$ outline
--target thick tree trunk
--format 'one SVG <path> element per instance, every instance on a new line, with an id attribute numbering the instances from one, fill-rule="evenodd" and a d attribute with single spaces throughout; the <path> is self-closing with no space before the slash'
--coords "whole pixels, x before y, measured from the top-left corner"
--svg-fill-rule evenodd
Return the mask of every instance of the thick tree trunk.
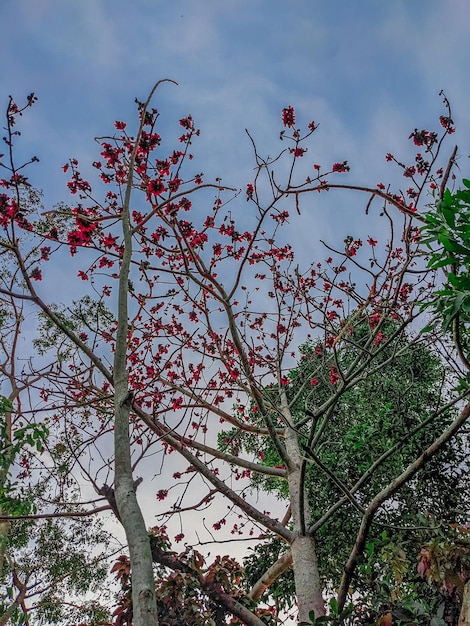
<path id="1" fill-rule="evenodd" d="M 286 426 L 286 448 L 289 459 L 288 478 L 290 501 L 295 538 L 291 545 L 294 577 L 300 621 L 309 621 L 309 612 L 314 611 L 316 617 L 324 615 L 325 610 L 314 539 L 308 531 L 310 521 L 307 500 L 303 492 L 304 488 L 301 473 L 302 460 L 297 433 L 294 429 Z M 292 419 L 285 396 L 283 400 L 282 412 L 287 424 L 293 424 Z"/>
<path id="2" fill-rule="evenodd" d="M 470 580 L 466 582 L 463 593 L 462 604 L 461 610 L 459 618 L 458 626 L 470 626 Z"/>
<path id="3" fill-rule="evenodd" d="M 131 565 L 132 582 L 133 626 L 158 626 L 158 619 L 151 550 L 149 537 L 143 516 L 135 494 L 131 469 L 130 450 L 128 428 L 128 409 L 122 401 L 116 401 L 115 417 L 115 495 L 117 508 L 124 528 L 128 545 Z M 119 398 L 116 388 L 116 399 Z"/>

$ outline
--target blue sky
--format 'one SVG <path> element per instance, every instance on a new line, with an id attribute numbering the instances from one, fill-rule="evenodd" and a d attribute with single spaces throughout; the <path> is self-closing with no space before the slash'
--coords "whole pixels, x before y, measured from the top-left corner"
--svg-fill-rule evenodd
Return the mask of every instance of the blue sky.
<path id="1" fill-rule="evenodd" d="M 403 159 L 415 157 L 413 147 L 407 139 L 413 128 L 436 128 L 439 115 L 444 112 L 439 92 L 443 88 L 452 104 L 461 156 L 462 175 L 470 178 L 466 157 L 470 152 L 470 136 L 468 63 L 470 59 L 470 3 L 466 0 L 293 0 L 289 3 L 278 0 L 133 0 L 0 0 L 0 80 L 0 107 L 6 106 L 9 93 L 20 101 L 33 90 L 40 100 L 24 117 L 18 155 L 27 159 L 36 154 L 41 162 L 28 169 L 32 184 L 45 190 L 45 204 L 48 209 L 61 200 L 72 202 L 61 167 L 71 157 L 78 157 L 84 178 L 96 173 L 90 165 L 100 154 L 93 137 L 112 134 L 114 119 L 126 120 L 135 129 L 135 96 L 143 101 L 157 79 L 172 78 L 180 86 L 162 85 L 153 104 L 162 112 L 160 134 L 176 138 L 179 132 L 177 120 L 191 112 L 202 134 L 195 147 L 195 172 L 204 172 L 206 181 L 219 175 L 227 185 L 242 189 L 252 179 L 254 163 L 251 146 L 243 129 L 250 129 L 262 155 L 274 155 L 285 145 L 279 143 L 280 109 L 289 104 L 295 107 L 299 124 L 313 120 L 320 125 L 302 165 L 308 168 L 317 161 L 324 166 L 348 159 L 352 171 L 341 180 L 373 186 L 379 182 L 404 182 L 396 168 L 385 162 L 384 155 L 390 151 Z M 293 233 L 300 248 L 311 254 L 313 241 L 342 242 L 345 236 L 377 235 L 381 227 L 364 216 L 364 197 L 340 193 L 325 195 L 304 213 L 305 226 Z M 57 279 L 68 285 L 70 270 L 56 267 Z M 242 196 L 237 206 L 246 206 Z"/>
<path id="2" fill-rule="evenodd" d="M 276 150 L 281 108 L 291 103 L 305 122 L 314 119 L 322 124 L 317 136 L 318 158 L 327 161 L 349 159 L 355 180 L 374 184 L 387 171 L 382 156 L 406 147 L 406 138 L 414 127 L 434 124 L 442 109 L 438 92 L 443 88 L 451 101 L 464 155 L 470 137 L 468 64 L 470 57 L 470 6 L 467 0 L 394 0 L 390 2 L 375 0 L 294 0 L 289 3 L 272 0 L 174 0 L 168 3 L 155 0 L 1 0 L 0 9 L 1 38 L 0 43 L 0 105 L 5 106 L 9 93 L 19 100 L 33 90 L 40 100 L 24 121 L 23 155 L 38 154 L 42 163 L 29 173 L 33 182 L 47 191 L 50 202 L 66 199 L 65 180 L 59 168 L 71 155 L 90 162 L 98 154 L 92 137 L 111 132 L 114 119 L 134 120 L 134 97 L 144 99 L 154 82 L 165 77 L 178 81 L 179 87 L 163 86 L 154 104 L 164 113 L 163 123 L 173 125 L 178 117 L 191 112 L 203 132 L 198 151 L 202 170 L 243 187 L 251 170 L 251 152 L 243 128 L 251 129 L 263 153 Z"/>

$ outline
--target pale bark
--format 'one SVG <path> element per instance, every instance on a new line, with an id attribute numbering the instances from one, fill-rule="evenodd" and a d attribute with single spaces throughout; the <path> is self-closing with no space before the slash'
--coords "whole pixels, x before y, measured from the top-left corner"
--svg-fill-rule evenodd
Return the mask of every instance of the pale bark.
<path id="1" fill-rule="evenodd" d="M 10 523 L 7 521 L 0 521 L 0 579 L 3 579 L 4 569 L 4 565 L 7 554 L 7 543 L 10 531 Z M 0 514 L 4 513 L 3 512 L 1 506 L 0 508 Z"/>
<path id="2" fill-rule="evenodd" d="M 292 567 L 292 553 L 290 550 L 281 555 L 276 562 L 270 567 L 266 571 L 253 586 L 248 594 L 251 599 L 256 600 L 261 598 L 264 593 L 269 587 L 279 576 Z"/>
<path id="3" fill-rule="evenodd" d="M 470 626 L 470 580 L 466 582 L 463 593 L 462 604 L 461 610 L 459 618 L 458 626 Z"/>
<path id="4" fill-rule="evenodd" d="M 292 519 L 294 526 L 294 539 L 291 544 L 291 548 L 296 594 L 300 621 L 309 621 L 309 613 L 313 610 L 316 617 L 325 615 L 325 607 L 323 597 L 314 538 L 309 532 L 310 519 L 304 491 L 304 484 L 302 478 L 302 458 L 298 438 L 298 434 L 294 426 L 285 394 L 283 394 L 281 410 L 286 423 L 286 449 L 289 461 L 288 472 L 288 479 Z"/>
<path id="5" fill-rule="evenodd" d="M 128 386 L 127 353 L 129 280 L 130 266 L 132 255 L 132 239 L 130 223 L 130 202 L 133 179 L 133 168 L 142 130 L 146 109 L 157 83 L 141 112 L 141 123 L 129 165 L 129 171 L 122 215 L 122 226 L 124 245 L 119 281 L 117 329 L 113 376 L 114 380 L 114 397 L 115 413 L 114 436 L 115 471 L 115 495 L 118 512 L 124 528 L 129 549 L 132 577 L 133 626 L 158 626 L 158 617 L 153 569 L 153 562 L 149 537 L 143 516 L 135 494 L 132 470 L 129 431 L 129 421 L 131 398 Z"/>

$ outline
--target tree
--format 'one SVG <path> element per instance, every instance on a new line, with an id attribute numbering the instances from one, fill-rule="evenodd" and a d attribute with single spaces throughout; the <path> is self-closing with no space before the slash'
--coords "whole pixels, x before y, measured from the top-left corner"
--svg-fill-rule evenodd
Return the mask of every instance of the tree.
<path id="1" fill-rule="evenodd" d="M 351 540 L 360 521 L 362 506 L 389 483 L 391 477 L 400 474 L 434 438 L 435 423 L 422 424 L 422 413 L 439 402 L 450 393 L 445 387 L 451 385 L 451 372 L 445 369 L 440 356 L 421 344 L 412 345 L 406 335 L 400 335 L 383 350 L 361 383 L 344 392 L 321 430 L 314 457 L 308 454 L 305 478 L 307 497 L 314 525 L 323 586 L 331 590 L 339 587 L 344 563 L 351 548 Z M 395 495 L 389 506 L 379 511 L 369 533 L 366 549 L 367 559 L 357 567 L 351 582 L 357 600 L 370 612 L 372 605 L 378 612 L 395 601 L 406 602 L 423 596 L 424 581 L 416 588 L 416 558 L 425 542 L 434 540 L 454 542 L 455 524 L 465 524 L 469 505 L 466 477 L 467 447 L 462 439 L 456 439 L 423 468 L 416 480 L 404 485 Z M 330 355 L 326 355 L 321 344 L 308 343 L 300 348 L 301 356 L 298 366 L 289 373 L 289 384 L 286 389 L 296 423 L 301 422 L 330 396 Z M 269 592 L 284 610 L 295 604 L 295 592 L 289 570 L 281 576 L 284 568 L 291 563 L 286 546 L 275 540 L 256 547 L 245 563 L 248 586 L 252 585 L 251 597 L 260 597 L 269 582 Z M 374 327 L 374 320 L 363 317 L 355 319 L 354 332 L 335 359 L 343 371 L 358 358 Z M 267 465 L 279 465 L 280 460 L 268 439 L 261 447 L 258 438 L 233 431 L 220 434 L 221 445 L 237 445 L 239 455 L 242 451 L 260 454 Z M 322 517 L 325 510 L 330 510 L 345 494 L 342 485 L 356 484 L 378 458 L 383 460 L 361 485 L 354 496 L 323 523 Z M 254 487 L 275 492 L 280 500 L 288 497 L 285 483 L 278 479 L 253 477 Z M 391 320 L 384 323 L 381 332 L 388 337 L 392 336 L 397 323 Z M 268 576 L 264 573 L 273 560 L 273 552 L 277 555 L 279 567 Z M 439 417 L 439 423 L 450 423 L 455 417 L 455 409 Z M 311 380 L 311 387 L 305 388 L 304 379 Z M 358 623 L 366 623 L 364 613 Z M 464 559 L 464 546 L 459 552 Z"/>
<path id="2" fill-rule="evenodd" d="M 42 409 L 52 411 L 64 425 L 72 421 L 80 441 L 63 438 L 77 465 L 101 497 L 105 497 L 125 529 L 130 558 L 133 623 L 137 626 L 158 623 L 153 561 L 188 572 L 184 559 L 157 547 L 153 531 L 149 533 L 136 497 L 135 469 L 157 450 L 166 462 L 173 451 L 183 457 L 180 471 L 159 474 L 157 502 L 175 501 L 160 513 L 166 519 L 208 505 L 217 493 L 229 500 L 231 508 L 251 521 L 251 533 L 274 533 L 290 546 L 300 620 L 326 613 L 315 539 L 316 523 L 312 520 L 305 483 L 307 462 L 317 459 L 316 446 L 345 395 L 366 386 L 371 373 L 401 357 L 411 345 L 447 350 L 446 337 L 438 327 L 426 335 L 419 332 L 424 307 L 435 293 L 436 270 L 424 266 L 417 207 L 425 192 L 443 180 L 438 161 L 443 139 L 454 130 L 450 115 L 443 117 L 443 137 L 426 130 L 411 134 L 421 151 L 409 167 L 397 161 L 411 187 L 406 193 L 393 194 L 382 186 L 366 187 L 330 182 L 350 171 L 347 161 L 304 169 L 306 144 L 318 127 L 312 121 L 303 134 L 296 126 L 293 107 L 283 109 L 281 139 L 288 145 L 275 159 L 262 159 L 253 142 L 256 170 L 244 194 L 218 180 L 207 183 L 193 165 L 192 145 L 199 134 L 191 115 L 178 121 L 183 130 L 175 150 L 157 133 L 158 111 L 149 107 L 156 86 L 145 103 L 137 102 L 140 124 L 134 137 L 123 121 L 116 122 L 114 136 L 100 138 L 101 160 L 92 163 L 107 192 L 99 199 L 73 159 L 65 167 L 75 204 L 37 212 L 21 200 L 28 181 L 14 157 L 15 123 L 23 111 L 10 99 L 7 114 L 7 158 L 1 163 L 8 171 L 0 198 L 1 251 L 16 280 L 0 289 L 5 298 L 39 312 L 50 336 L 60 341 L 57 357 L 58 371 L 45 371 L 38 388 Z M 350 583 L 373 522 L 381 507 L 457 434 L 468 418 L 468 386 L 462 383 L 423 408 L 418 433 L 435 424 L 434 435 L 365 502 L 358 501 L 359 491 L 386 459 L 377 459 L 350 483 L 337 482 L 338 500 L 323 512 L 322 524 L 339 508 L 351 501 L 360 513 L 355 543 L 347 557 L 337 599 L 338 612 L 345 607 Z M 292 235 L 306 219 L 303 210 L 308 193 L 317 198 L 336 188 L 368 194 L 367 214 L 375 198 L 383 202 L 379 223 L 388 230 L 383 243 L 363 234 L 347 236 L 339 250 L 329 246 L 329 258 L 323 263 L 295 257 Z M 315 385 L 313 377 L 297 381 L 300 390 L 292 398 L 290 374 L 299 348 L 309 337 L 320 346 L 327 367 L 326 398 L 297 421 L 295 400 Z M 287 481 L 292 527 L 254 505 L 245 495 L 252 472 Z M 221 424 L 269 441 L 281 461 L 281 467 L 266 466 L 260 457 L 239 456 L 233 448 L 219 450 L 214 435 Z M 58 307 L 47 301 L 47 285 L 53 260 L 63 263 L 67 250 L 76 266 L 82 298 Z M 191 568 L 201 589 L 246 624 L 266 623 L 222 585 L 207 587 L 207 574 Z M 342 360 L 365 318 L 370 321 L 363 343 L 356 343 L 351 359 Z M 228 522 L 227 514 L 213 522 L 214 533 Z M 440 420 L 454 406 L 460 409 L 451 421 Z M 182 530 L 174 539 L 181 542 L 188 531 Z M 241 532 L 238 517 L 231 531 Z M 239 478 L 240 489 L 230 483 Z M 31 94 L 25 109 L 35 101 Z M 111 293 L 118 304 L 112 309 Z"/>
<path id="3" fill-rule="evenodd" d="M 48 381 L 61 374 L 55 362 L 42 362 L 38 367 L 24 368 L 20 345 L 29 323 L 27 306 L 3 295 L 1 299 L 0 330 L 0 366 L 2 390 L 9 398 L 0 397 L 0 514 L 9 519 L 1 522 L 0 553 L 0 624 L 30 623 L 32 616 L 54 623 L 70 623 L 75 618 L 79 623 L 86 618 L 102 621 L 110 614 L 107 608 L 99 602 L 98 587 L 104 582 L 108 566 L 110 536 L 103 529 L 102 520 L 88 518 L 80 502 L 80 491 L 73 475 L 73 452 L 61 443 L 62 433 L 58 432 L 58 417 L 40 412 L 33 416 L 25 405 L 24 399 L 35 396 L 45 382 L 44 372 L 48 372 Z M 14 291 L 19 287 L 18 277 L 2 258 L 1 275 L 2 286 Z M 35 207 L 40 204 L 40 195 L 28 188 L 21 198 L 23 206 Z M 47 346 L 46 331 L 36 344 L 42 354 Z M 71 501 L 70 513 L 76 517 L 68 520 L 63 500 Z M 44 506 L 49 513 L 43 514 Z"/>

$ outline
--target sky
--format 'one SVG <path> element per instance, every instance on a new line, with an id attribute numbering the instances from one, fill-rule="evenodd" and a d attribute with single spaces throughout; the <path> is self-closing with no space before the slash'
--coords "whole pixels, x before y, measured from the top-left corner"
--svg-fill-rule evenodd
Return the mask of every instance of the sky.
<path id="1" fill-rule="evenodd" d="M 134 97 L 144 100 L 156 80 L 170 77 L 180 85 L 162 85 L 153 104 L 162 111 L 164 124 L 174 124 L 178 118 L 191 112 L 203 134 L 197 150 L 205 174 L 231 179 L 241 187 L 251 175 L 252 157 L 244 128 L 251 130 L 262 153 L 277 150 L 281 108 L 293 104 L 300 122 L 314 120 L 321 125 L 317 135 L 318 157 L 326 161 L 349 160 L 356 178 L 374 184 L 375 169 L 385 172 L 383 154 L 406 148 L 406 139 L 415 126 L 434 126 L 442 108 L 438 93 L 443 88 L 451 102 L 462 146 L 469 143 L 470 122 L 467 118 L 470 11 L 468 0 L 395 0 L 386 3 L 375 0 L 294 0 L 288 4 L 277 0 L 174 0 L 168 3 L 157 0 L 2 0 L 0 7 L 1 40 L 0 45 L 0 106 L 5 107 L 10 93 L 19 101 L 32 91 L 39 97 L 37 105 L 24 117 L 21 149 L 42 159 L 30 172 L 32 182 L 46 191 L 48 203 L 66 199 L 65 179 L 59 169 L 72 155 L 84 162 L 93 161 L 99 151 L 92 138 L 111 132 L 114 119 L 135 120 Z"/>
<path id="2" fill-rule="evenodd" d="M 166 77 L 177 82 L 178 86 L 167 83 L 160 86 L 152 104 L 161 111 L 158 133 L 175 139 L 179 134 L 178 119 L 191 113 L 202 132 L 194 147 L 197 172 L 204 172 L 206 182 L 220 176 L 226 185 L 240 189 L 253 179 L 254 156 L 245 128 L 251 132 L 260 154 L 273 156 L 286 146 L 279 141 L 282 107 L 293 105 L 300 125 L 314 120 L 318 126 L 302 164 L 311 175 L 313 163 L 329 164 L 348 160 L 352 170 L 341 181 L 371 186 L 397 178 L 398 186 L 404 183 L 399 170 L 384 161 L 388 151 L 405 161 L 416 153 L 407 137 L 416 127 L 439 130 L 438 116 L 445 112 L 439 92 L 443 89 L 452 105 L 462 176 L 470 178 L 467 157 L 470 153 L 470 133 L 468 64 L 470 59 L 470 4 L 468 0 L 291 0 L 290 4 L 276 0 L 133 0 L 0 0 L 0 117 L 11 95 L 21 104 L 32 91 L 39 101 L 23 116 L 17 148 L 18 161 L 36 156 L 41 160 L 26 171 L 33 186 L 44 190 L 44 206 L 49 211 L 58 201 L 73 201 L 66 187 L 69 177 L 61 168 L 72 157 L 78 158 L 84 178 L 97 174 L 90 164 L 99 157 L 100 149 L 94 138 L 114 133 L 114 120 L 123 120 L 136 129 L 135 97 L 144 101 L 155 82 Z M 312 241 L 341 242 L 347 235 L 376 236 L 381 227 L 364 215 L 364 197 L 340 192 L 309 200 L 301 229 L 293 232 L 300 249 L 311 255 Z M 68 286 L 70 271 L 66 266 L 55 269 L 55 282 Z M 237 207 L 246 210 L 243 193 Z"/>
<path id="3" fill-rule="evenodd" d="M 20 104 L 31 91 L 39 97 L 36 105 L 24 115 L 19 155 L 26 159 L 35 154 L 41 160 L 27 172 L 34 186 L 44 189 L 46 206 L 69 199 L 62 167 L 71 156 L 86 164 L 96 159 L 100 151 L 93 138 L 112 133 L 115 119 L 136 123 L 134 98 L 144 100 L 155 82 L 166 77 L 179 83 L 161 85 L 153 104 L 160 110 L 163 129 L 178 135 L 177 119 L 191 113 L 202 133 L 196 149 L 200 169 L 209 177 L 221 176 L 225 183 L 243 188 L 253 174 L 252 150 L 245 129 L 250 129 L 262 154 L 273 154 L 280 149 L 281 108 L 294 105 L 299 122 L 320 123 L 307 159 L 327 163 L 348 160 L 352 168 L 347 181 L 374 186 L 391 172 L 383 157 L 389 152 L 399 155 L 410 149 L 408 135 L 416 128 L 436 128 L 439 115 L 444 112 L 439 92 L 443 89 L 451 102 L 461 156 L 459 163 L 462 175 L 470 179 L 467 156 L 470 152 L 470 82 L 467 77 L 470 58 L 470 0 L 301 0 L 171 0 L 0 0 L 0 116 L 11 94 Z M 349 209 L 345 198 L 337 196 L 327 212 L 316 211 L 300 239 L 306 246 L 313 236 L 346 235 L 363 218 Z"/>

